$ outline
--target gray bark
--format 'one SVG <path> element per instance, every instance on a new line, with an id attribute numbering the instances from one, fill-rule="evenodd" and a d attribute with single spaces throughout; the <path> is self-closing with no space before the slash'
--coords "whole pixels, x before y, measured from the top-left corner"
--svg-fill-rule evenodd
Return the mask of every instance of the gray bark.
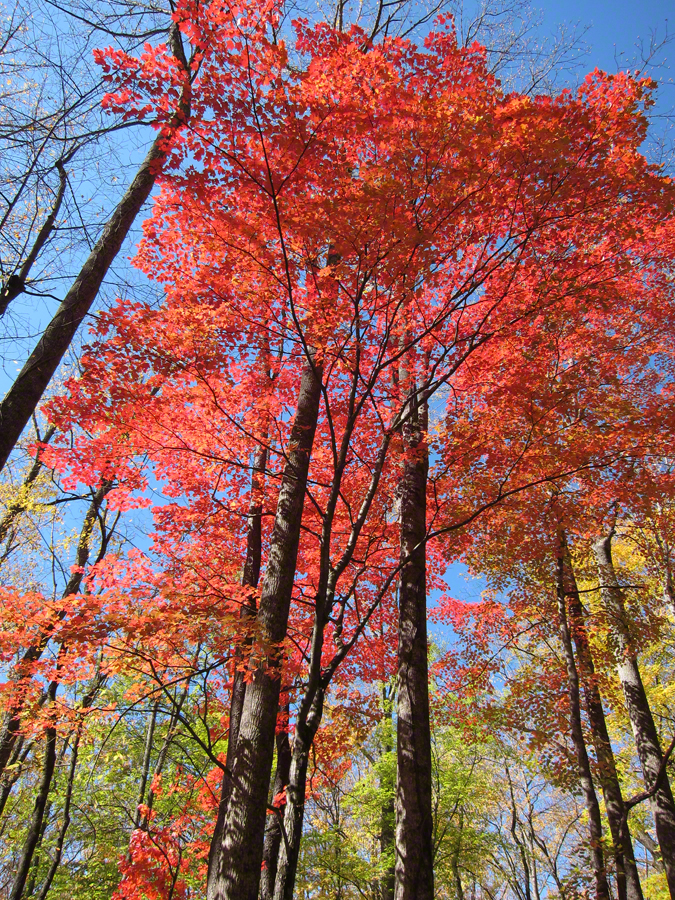
<path id="1" fill-rule="evenodd" d="M 323 709 L 324 692 L 322 688 L 316 691 L 309 715 L 297 718 L 287 790 L 287 800 L 284 818 L 285 840 L 280 844 L 274 892 L 274 900 L 293 900 L 295 881 L 301 841 L 304 816 L 307 777 L 310 750 L 321 720 Z"/>
<path id="2" fill-rule="evenodd" d="M 426 445 L 426 409 L 414 410 L 402 430 L 405 453 L 401 486 L 401 526 L 400 549 L 401 561 L 406 560 L 401 572 L 399 586 L 399 632 L 398 655 L 396 837 L 395 900 L 434 900 L 433 853 L 432 774 L 428 678 L 426 606 L 426 493 L 428 469 L 428 453 Z"/>
<path id="3" fill-rule="evenodd" d="M 46 877 L 38 896 L 38 900 L 46 900 L 54 878 L 60 865 L 66 836 L 71 822 L 71 812 L 72 797 L 79 752 L 79 748 L 84 721 L 81 717 L 76 730 L 71 752 L 71 756 L 62 815 L 62 822 L 59 831 L 52 861 Z M 104 682 L 104 677 L 99 675 L 95 678 L 92 686 L 83 699 L 81 706 L 82 710 L 89 709 L 96 695 Z"/>
<path id="4" fill-rule="evenodd" d="M 259 446 L 256 451 L 253 464 L 246 547 L 246 556 L 242 578 L 242 585 L 254 589 L 249 593 L 248 602 L 241 607 L 240 617 L 245 631 L 256 615 L 256 597 L 254 590 L 258 587 L 261 565 L 262 541 L 262 520 L 265 472 L 267 463 L 267 447 Z M 228 774 L 233 767 L 244 701 L 246 684 L 244 678 L 243 663 L 251 645 L 251 637 L 247 635 L 242 647 L 235 649 L 233 681 L 230 710 L 228 741 L 226 757 L 226 770 L 221 781 L 221 792 L 216 821 L 209 854 L 207 878 L 207 896 L 215 887 L 215 852 L 222 838 L 223 825 L 231 792 L 231 780 Z"/>
<path id="5" fill-rule="evenodd" d="M 581 602 L 569 552 L 565 543 L 563 554 L 565 588 L 571 633 L 574 640 L 579 672 L 583 686 L 585 703 L 598 767 L 598 775 L 602 790 L 614 848 L 618 898 L 622 900 L 643 900 L 643 896 L 630 833 L 627 823 L 627 813 L 620 784 L 599 690 Z"/>
<path id="6" fill-rule="evenodd" d="M 660 773 L 663 756 L 662 749 L 642 680 L 626 614 L 623 593 L 617 579 L 613 563 L 611 545 L 613 531 L 598 539 L 593 546 L 597 562 L 601 594 L 610 625 L 612 648 L 632 727 L 645 785 L 648 791 L 655 785 Z M 651 800 L 652 811 L 671 898 L 675 898 L 675 805 L 669 780 L 666 774 Z"/>
<path id="7" fill-rule="evenodd" d="M 287 630 L 310 457 L 318 418 L 321 394 L 321 367 L 308 364 L 303 371 L 297 408 L 290 440 L 288 456 L 281 485 L 267 565 L 256 622 L 256 638 L 262 658 L 252 673 L 252 680 L 247 684 L 232 772 L 232 787 L 221 836 L 214 855 L 214 876 L 207 900 L 257 900 L 261 870 L 268 789 L 273 761 L 275 732 L 280 690 L 280 664 Z"/>
<path id="8" fill-rule="evenodd" d="M 260 896 L 261 900 L 273 900 L 277 875 L 277 869 L 279 853 L 282 837 L 282 828 L 280 819 L 284 814 L 287 803 L 279 804 L 279 815 L 272 814 L 268 815 L 265 833 Z M 277 763 L 273 789 L 273 799 L 288 787 L 289 783 L 292 754 L 287 727 L 276 734 Z M 286 703 L 283 714 L 288 718 L 290 704 Z"/>
<path id="9" fill-rule="evenodd" d="M 45 812 L 55 767 L 56 755 L 56 729 L 54 725 L 50 725 L 45 730 L 46 743 L 41 778 L 28 830 L 21 853 L 14 880 L 8 900 L 21 900 L 25 884 L 33 861 L 33 857 L 42 835 Z M 58 681 L 51 681 L 48 691 L 48 701 L 53 705 L 58 685 Z"/>
<path id="10" fill-rule="evenodd" d="M 593 782 L 590 764 L 582 728 L 579 679 L 574 656 L 566 608 L 563 549 L 560 547 L 557 558 L 557 582 L 556 587 L 560 635 L 566 664 L 570 713 L 570 730 L 576 757 L 579 781 L 583 792 L 589 820 L 589 847 L 594 877 L 596 899 L 601 900 L 609 900 L 609 892 L 602 843 L 602 826 L 600 809 Z"/>

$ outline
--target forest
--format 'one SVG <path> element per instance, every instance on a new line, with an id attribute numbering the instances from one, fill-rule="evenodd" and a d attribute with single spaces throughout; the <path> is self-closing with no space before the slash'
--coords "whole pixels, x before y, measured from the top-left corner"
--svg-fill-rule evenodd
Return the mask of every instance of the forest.
<path id="1" fill-rule="evenodd" d="M 274 0 L 23 0 L 0 8 L 0 302 L 3 400 L 0 404 L 0 900 L 675 900 L 675 186 L 658 63 L 671 40 L 654 34 L 636 62 L 610 73 L 584 69 L 583 34 L 564 28 L 542 43 L 528 0 L 340 0 L 313 5 Z"/>

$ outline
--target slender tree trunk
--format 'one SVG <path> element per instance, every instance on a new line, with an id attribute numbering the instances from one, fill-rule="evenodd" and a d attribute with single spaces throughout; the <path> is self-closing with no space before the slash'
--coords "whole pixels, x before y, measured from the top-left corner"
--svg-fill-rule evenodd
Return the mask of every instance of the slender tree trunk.
<path id="1" fill-rule="evenodd" d="M 260 896 L 261 900 L 273 900 L 277 875 L 277 867 L 280 847 L 282 839 L 282 830 L 279 815 L 269 814 L 267 820 L 265 832 Z M 277 764 L 273 788 L 273 805 L 275 805 L 275 798 L 288 788 L 292 755 L 288 731 L 289 705 L 287 701 L 283 710 L 287 725 L 276 733 Z M 282 818 L 287 805 L 285 801 L 278 806 L 280 813 Z"/>
<path id="2" fill-rule="evenodd" d="M 51 638 L 51 628 L 66 615 L 66 609 L 54 613 L 52 626 L 41 633 L 33 646 L 27 648 L 16 668 L 14 678 L 16 683 L 15 694 L 6 713 L 0 734 L 0 776 L 3 772 L 11 755 L 16 738 L 19 733 L 24 705 L 25 688 L 32 675 L 33 664 L 40 659 Z M 92 532 L 104 499 L 113 486 L 111 481 L 104 481 L 92 500 L 85 517 L 78 544 L 75 563 L 77 570 L 72 573 L 62 597 L 64 599 L 79 592 L 83 576 L 83 569 L 89 559 Z"/>
<path id="3" fill-rule="evenodd" d="M 14 530 L 13 525 L 20 514 L 27 509 L 29 490 L 36 480 L 43 467 L 40 450 L 38 450 L 32 465 L 20 489 L 19 495 L 15 501 L 11 503 L 0 523 L 0 544 L 9 536 L 3 560 L 9 551 L 13 538 Z M 55 426 L 49 425 L 40 443 L 48 444 L 55 432 Z"/>
<path id="4" fill-rule="evenodd" d="M 242 630 L 246 633 L 256 614 L 256 590 L 258 586 L 261 568 L 262 538 L 262 518 L 264 495 L 264 484 L 267 461 L 267 448 L 261 445 L 255 451 L 252 473 L 245 561 L 241 584 L 252 589 L 248 596 L 248 602 L 242 605 L 240 616 L 242 623 Z M 244 663 L 251 646 L 251 637 L 247 634 L 243 645 L 235 650 L 233 681 L 231 700 L 226 765 L 227 771 L 223 776 L 215 828 L 210 847 L 207 878 L 207 896 L 211 897 L 215 887 L 216 872 L 215 867 L 216 851 L 222 839 L 223 826 L 231 792 L 231 780 L 227 772 L 232 773 L 245 695 Z"/>
<path id="5" fill-rule="evenodd" d="M 44 245 L 49 238 L 54 229 L 56 221 L 63 199 L 67 183 L 67 173 L 62 160 L 58 160 L 55 165 L 59 175 L 59 186 L 52 209 L 43 224 L 29 253 L 18 273 L 12 274 L 0 293 L 0 317 L 4 315 L 11 301 L 26 290 L 26 281 L 32 267 Z"/>
<path id="6" fill-rule="evenodd" d="M 461 877 L 459 863 L 460 857 L 463 826 L 463 819 L 464 811 L 460 805 L 459 812 L 459 834 L 455 845 L 453 848 L 450 860 L 451 869 L 456 893 L 456 900 L 464 900 L 464 892 Z"/>
<path id="7" fill-rule="evenodd" d="M 156 701 L 153 705 L 151 716 L 146 729 L 143 757 L 141 768 L 141 777 L 134 821 L 134 830 L 139 827 L 143 818 L 140 808 L 144 802 L 146 793 L 147 783 L 149 776 L 154 736 L 159 703 Z M 128 852 L 127 858 L 131 858 Z"/>
<path id="8" fill-rule="evenodd" d="M 0 816 L 2 816 L 5 807 L 15 783 L 20 778 L 25 761 L 32 747 L 32 743 L 25 743 L 23 736 L 21 734 L 16 742 L 6 770 L 3 775 L 2 790 L 0 794 Z M 4 830 L 4 824 L 0 830 L 0 836 Z"/>
<path id="9" fill-rule="evenodd" d="M 399 586 L 399 632 L 398 655 L 396 842 L 395 900 L 434 900 L 431 741 L 428 684 L 426 605 L 426 493 L 428 469 L 428 452 L 426 442 L 427 410 L 414 409 L 402 429 L 405 456 L 401 484 L 401 529 L 400 548 L 401 560 L 408 560 L 402 567 Z M 414 390 L 409 402 L 415 403 Z"/>
<path id="10" fill-rule="evenodd" d="M 153 772 L 153 777 L 147 795 L 146 803 L 147 811 L 141 818 L 139 827 L 147 832 L 151 813 L 153 808 L 155 793 L 153 785 L 155 779 L 162 774 L 171 744 L 174 739 L 180 714 L 189 692 L 189 685 L 190 679 L 187 679 L 179 697 L 175 700 L 169 720 L 168 728 L 158 755 Z"/>
<path id="11" fill-rule="evenodd" d="M 626 811 L 602 704 L 584 618 L 584 614 L 568 548 L 565 543 L 563 553 L 565 590 L 571 630 L 575 645 L 579 671 L 584 690 L 584 696 L 598 767 L 598 772 L 614 847 L 618 900 L 643 900 L 643 896 L 630 833 L 627 823 Z"/>
<path id="12" fill-rule="evenodd" d="M 232 789 L 224 820 L 222 836 L 216 849 L 212 889 L 207 895 L 210 900 L 257 900 L 261 869 L 268 789 L 272 767 L 277 714 L 280 690 L 280 662 L 287 630 L 310 457 L 318 418 L 321 394 L 322 367 L 308 364 L 303 371 L 297 408 L 290 440 L 288 457 L 282 480 L 259 609 L 256 619 L 257 637 L 266 654 L 265 660 L 252 673 L 252 680 L 247 684 L 232 772 Z"/>
<path id="13" fill-rule="evenodd" d="M 596 541 L 593 546 L 597 562 L 601 593 L 610 624 L 613 650 L 633 730 L 646 788 L 651 791 L 659 774 L 663 758 L 661 746 L 639 670 L 636 653 L 633 648 L 626 616 L 623 595 L 614 570 L 611 546 L 613 531 Z M 656 791 L 651 801 L 655 824 L 671 898 L 675 898 L 675 805 L 667 772 L 660 786 Z"/>
<path id="14" fill-rule="evenodd" d="M 18 864 L 14 881 L 9 896 L 9 900 L 21 900 L 24 888 L 31 866 L 34 854 L 42 834 L 44 817 L 53 776 L 56 758 L 56 727 L 52 724 L 45 729 L 46 742 L 44 759 L 40 783 L 34 806 L 33 812 Z M 58 684 L 55 679 L 50 684 L 48 691 L 48 702 L 53 705 Z"/>
<path id="15" fill-rule="evenodd" d="M 386 862 L 380 881 L 380 894 L 381 900 L 394 900 L 395 884 L 395 862 L 396 856 L 395 825 L 395 776 L 391 773 L 386 775 L 382 773 L 380 779 L 380 789 L 384 794 L 380 817 L 380 859 Z M 383 704 L 385 715 L 387 719 L 387 729 L 383 734 L 381 750 L 383 756 L 393 752 L 393 724 L 392 720 L 393 704 L 392 692 L 387 693 L 383 687 Z"/>
<path id="16" fill-rule="evenodd" d="M 274 894 L 274 900 L 293 900 L 294 889 L 301 842 L 304 816 L 307 776 L 311 746 L 319 726 L 323 711 L 324 691 L 321 687 L 316 693 L 306 720 L 300 718 L 296 721 L 292 755 L 287 790 L 287 800 L 284 818 L 285 840 L 280 844 Z"/>
<path id="17" fill-rule="evenodd" d="M 17 378 L 0 405 L 0 471 L 5 464 L 86 315 L 91 308 L 110 266 L 117 255 L 139 212 L 149 196 L 165 161 L 173 138 L 189 117 L 190 101 L 190 89 L 185 58 L 178 26 L 174 23 L 170 30 L 171 46 L 187 74 L 178 109 L 168 124 L 161 129 L 131 184 L 110 218 L 80 272 Z"/>
<path id="18" fill-rule="evenodd" d="M 582 728 L 579 681 L 573 650 L 567 615 L 565 593 L 563 549 L 559 547 L 557 559 L 557 599 L 559 622 L 559 629 L 566 662 L 570 711 L 570 729 L 576 757 L 579 779 L 584 795 L 589 820 L 590 842 L 590 853 L 595 883 L 595 893 L 597 900 L 609 900 L 610 897 L 602 845 L 602 826 L 600 809 L 593 782 L 591 769 Z"/>
<path id="19" fill-rule="evenodd" d="M 46 900 L 48 894 L 61 861 L 66 836 L 71 820 L 70 812 L 81 737 L 84 722 L 81 717 L 76 729 L 72 748 L 63 811 L 63 817 L 57 840 L 51 865 L 39 893 L 38 900 Z M 105 680 L 101 675 L 95 677 L 93 685 L 82 700 L 81 709 L 83 711 L 89 708 Z"/>

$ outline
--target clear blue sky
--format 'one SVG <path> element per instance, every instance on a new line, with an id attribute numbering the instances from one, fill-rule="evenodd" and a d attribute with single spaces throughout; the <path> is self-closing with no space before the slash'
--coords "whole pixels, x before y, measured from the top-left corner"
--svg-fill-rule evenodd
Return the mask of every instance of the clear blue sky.
<path id="1" fill-rule="evenodd" d="M 591 26 L 585 39 L 591 48 L 586 68 L 591 69 L 597 67 L 610 71 L 616 71 L 615 52 L 623 55 L 623 60 L 630 61 L 635 57 L 639 37 L 648 47 L 651 32 L 656 30 L 659 37 L 665 37 L 667 18 L 671 18 L 671 30 L 675 29 L 675 5 L 665 0 L 584 0 L 547 0 L 543 2 L 535 0 L 535 5 L 541 8 L 544 16 L 543 27 L 548 32 L 554 31 L 559 22 L 578 23 L 583 26 Z"/>

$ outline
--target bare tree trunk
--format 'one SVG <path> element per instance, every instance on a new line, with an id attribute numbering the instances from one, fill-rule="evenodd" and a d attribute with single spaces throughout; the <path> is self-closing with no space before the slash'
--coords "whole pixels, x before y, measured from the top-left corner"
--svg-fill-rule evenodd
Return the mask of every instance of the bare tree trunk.
<path id="1" fill-rule="evenodd" d="M 314 699 L 306 719 L 299 717 L 296 722 L 291 763 L 287 789 L 287 801 L 283 823 L 285 833 L 283 842 L 280 846 L 274 893 L 274 900 L 293 900 L 304 816 L 307 775 L 311 747 L 323 714 L 324 689 L 320 688 L 314 693 Z"/>
<path id="2" fill-rule="evenodd" d="M 290 439 L 288 456 L 281 485 L 267 565 L 256 622 L 257 638 L 265 649 L 265 659 L 252 673 L 252 680 L 247 684 L 232 772 L 232 788 L 223 826 L 223 832 L 214 857 L 214 878 L 208 896 L 209 900 L 257 900 L 262 860 L 268 789 L 271 773 L 280 689 L 280 664 L 288 623 L 309 464 L 320 407 L 322 369 L 310 362 L 303 371 L 297 408 Z"/>
<path id="3" fill-rule="evenodd" d="M 279 815 L 268 815 L 265 832 L 260 896 L 261 900 L 273 900 L 277 875 L 277 868 L 279 853 L 282 837 L 282 828 L 280 820 L 283 816 L 287 805 L 285 801 L 278 806 Z M 278 731 L 276 737 L 277 763 L 273 789 L 273 805 L 275 805 L 275 798 L 288 788 L 292 755 L 288 731 L 288 723 L 285 728 Z M 287 701 L 283 711 L 287 722 L 289 713 L 289 705 Z"/>
<path id="4" fill-rule="evenodd" d="M 396 843 L 395 900 L 434 900 L 433 853 L 432 774 L 428 677 L 426 607 L 426 495 L 428 468 L 428 452 L 426 444 L 427 409 L 413 409 L 402 430 L 405 457 L 401 485 L 401 522 L 400 553 L 403 564 L 399 585 L 399 632 L 398 655 Z M 409 402 L 416 403 L 414 389 Z"/>
<path id="5" fill-rule="evenodd" d="M 639 670 L 636 653 L 632 645 L 629 626 L 626 617 L 623 594 L 618 582 L 613 563 L 611 545 L 613 529 L 608 534 L 598 539 L 593 546 L 597 562 L 601 593 L 610 624 L 612 645 L 638 752 L 646 788 L 650 791 L 656 783 L 660 773 L 663 757 L 661 746 Z M 675 898 L 675 805 L 668 776 L 666 772 L 651 801 L 656 830 L 671 898 Z"/>
<path id="6" fill-rule="evenodd" d="M 165 161 L 172 139 L 189 117 L 190 105 L 190 83 L 178 25 L 174 23 L 170 31 L 172 50 L 183 66 L 185 81 L 179 106 L 171 120 L 159 133 L 131 184 L 113 213 L 75 281 L 0 406 L 0 471 L 5 464 L 80 326 L 97 296 L 100 286 L 143 205 L 148 198 Z"/>
<path id="7" fill-rule="evenodd" d="M 459 834 L 455 845 L 452 851 L 450 862 L 453 879 L 455 887 L 456 896 L 456 900 L 464 900 L 464 893 L 460 871 L 459 864 L 463 826 L 463 809 L 460 805 L 459 812 Z"/>
<path id="8" fill-rule="evenodd" d="M 80 718 L 76 730 L 72 748 L 63 811 L 63 817 L 57 840 L 51 865 L 38 896 L 38 900 L 45 900 L 48 894 L 61 861 L 65 839 L 71 820 L 70 813 L 75 776 L 77 766 L 80 742 L 84 723 L 83 718 Z M 93 701 L 105 680 L 101 675 L 96 675 L 92 686 L 83 699 L 81 705 L 81 711 L 90 708 Z"/>
<path id="9" fill-rule="evenodd" d="M 564 548 L 563 553 L 565 590 L 571 630 L 575 645 L 579 671 L 584 690 L 584 696 L 598 767 L 598 772 L 614 847 L 618 900 L 643 900 L 643 896 L 630 833 L 627 824 L 626 810 L 605 718 L 603 706 L 598 686 L 580 598 L 570 555 L 563 535 Z"/>
<path id="10" fill-rule="evenodd" d="M 20 490 L 19 497 L 9 506 L 5 515 L 0 522 L 0 544 L 6 539 L 10 533 L 14 533 L 13 525 L 19 515 L 26 510 L 29 490 L 38 477 L 42 469 L 41 451 L 39 449 Z M 55 426 L 50 425 L 42 438 L 41 443 L 45 444 L 49 442 L 55 433 Z M 5 557 L 13 540 L 10 535 L 5 552 Z"/>
<path id="11" fill-rule="evenodd" d="M 589 819 L 590 845 L 590 853 L 595 883 L 595 893 L 597 900 L 609 900 L 610 897 L 602 845 L 602 826 L 600 809 L 594 787 L 589 759 L 582 729 L 579 682 L 566 611 L 563 550 L 562 546 L 558 548 L 557 561 L 557 582 L 556 587 L 560 634 L 566 662 L 570 711 L 570 731 L 577 761 L 578 774 L 584 797 Z"/>
<path id="12" fill-rule="evenodd" d="M 262 518 L 264 494 L 264 483 L 267 460 L 267 448 L 261 445 L 256 450 L 253 463 L 245 561 L 241 585 L 254 589 L 248 594 L 248 602 L 242 606 L 240 615 L 244 632 L 252 622 L 256 613 L 256 597 L 254 590 L 258 587 L 261 565 L 262 531 Z M 210 847 L 207 878 L 207 893 L 215 889 L 215 854 L 222 838 L 223 825 L 231 792 L 231 780 L 227 772 L 232 772 L 245 696 L 244 662 L 251 645 L 251 636 L 247 635 L 242 647 L 236 649 L 235 654 L 226 763 L 227 773 L 223 774 L 220 799 L 214 832 Z"/>
<path id="13" fill-rule="evenodd" d="M 143 757 L 141 768 L 141 777 L 134 821 L 134 830 L 140 827 L 143 816 L 140 809 L 145 800 L 147 783 L 149 776 L 152 752 L 159 703 L 157 700 L 153 705 L 151 716 L 146 729 Z M 129 858 L 129 852 L 126 857 Z"/>
<path id="14" fill-rule="evenodd" d="M 67 173 L 64 166 L 63 160 L 59 160 L 54 164 L 59 174 L 59 186 L 52 209 L 43 224 L 30 251 L 19 272 L 11 275 L 0 293 L 0 317 L 4 315 L 11 301 L 26 290 L 26 281 L 32 267 L 44 245 L 54 229 L 56 221 L 63 199 L 67 183 Z"/>
<path id="15" fill-rule="evenodd" d="M 56 757 L 56 727 L 52 724 L 45 729 L 46 741 L 42 774 L 33 812 L 19 861 L 14 881 L 9 896 L 9 900 L 21 900 L 25 884 L 33 860 L 33 856 L 42 834 L 44 817 L 50 788 L 54 772 Z M 48 690 L 48 702 L 53 705 L 59 683 L 55 680 L 50 683 Z"/>
<path id="16" fill-rule="evenodd" d="M 394 900 L 395 884 L 395 855 L 396 851 L 395 830 L 395 777 L 388 776 L 386 780 L 383 773 L 380 778 L 380 788 L 385 794 L 380 816 L 380 860 L 389 860 L 380 879 L 380 892 L 381 900 Z M 388 694 L 383 686 L 383 705 L 388 729 L 383 736 L 381 749 L 382 755 L 389 754 L 393 751 L 393 732 L 389 729 L 394 726 L 392 722 L 393 704 L 392 689 Z"/>
<path id="17" fill-rule="evenodd" d="M 0 776 L 4 772 L 20 728 L 24 702 L 22 686 L 31 677 L 33 664 L 39 660 L 48 644 L 51 636 L 51 628 L 42 632 L 33 646 L 27 648 L 16 668 L 14 678 L 17 684 L 16 692 L 7 711 L 0 735 Z M 92 532 L 99 514 L 100 508 L 108 492 L 112 489 L 113 483 L 109 481 L 104 481 L 94 496 L 85 517 L 78 544 L 75 563 L 77 571 L 73 572 L 63 593 L 63 599 L 78 593 L 83 577 L 83 569 L 89 559 Z M 53 626 L 65 616 L 65 609 L 55 614 Z"/>

